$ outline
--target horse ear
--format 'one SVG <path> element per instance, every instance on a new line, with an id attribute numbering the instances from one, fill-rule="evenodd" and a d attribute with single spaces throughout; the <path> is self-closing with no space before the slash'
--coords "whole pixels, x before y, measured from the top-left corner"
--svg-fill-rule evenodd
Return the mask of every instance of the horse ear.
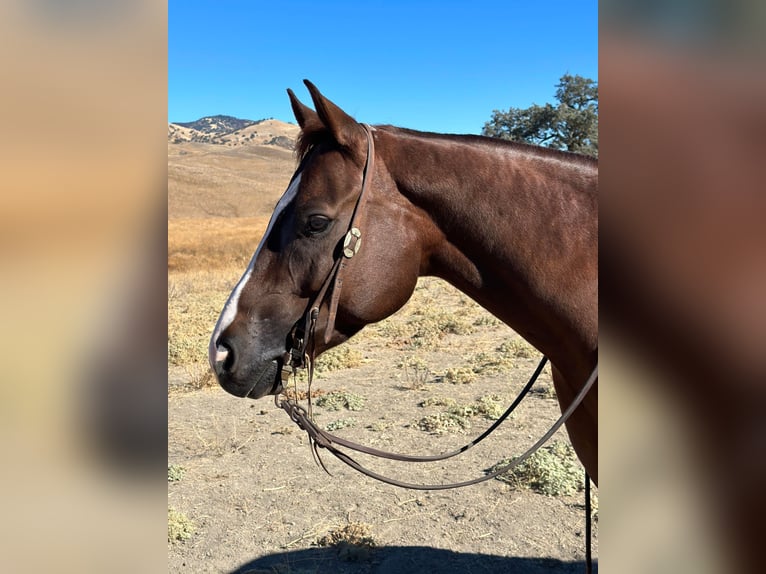
<path id="1" fill-rule="evenodd" d="M 360 145 L 365 141 L 365 132 L 361 125 L 353 118 L 321 94 L 314 84 L 308 80 L 304 80 L 304 83 L 307 87 L 310 93 L 319 118 L 327 128 L 339 144 L 350 150 L 358 149 Z"/>
<path id="2" fill-rule="evenodd" d="M 295 117 L 301 129 L 304 131 L 313 127 L 318 129 L 322 127 L 322 123 L 316 112 L 299 101 L 292 90 L 288 88 L 287 91 Z"/>

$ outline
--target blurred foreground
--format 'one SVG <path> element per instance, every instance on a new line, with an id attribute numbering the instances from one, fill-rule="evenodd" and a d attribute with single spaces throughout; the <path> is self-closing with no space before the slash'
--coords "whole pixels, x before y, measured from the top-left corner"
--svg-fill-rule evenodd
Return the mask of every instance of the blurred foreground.
<path id="1" fill-rule="evenodd" d="M 601 563 L 611 572 L 761 572 L 761 522 L 766 510 L 766 356 L 766 225 L 766 164 L 766 88 L 762 2 L 652 3 L 609 2 L 602 5 L 600 42 L 601 104 L 600 156 L 601 381 L 602 544 Z"/>
<path id="2" fill-rule="evenodd" d="M 33 2 L 4 2 L 0 7 L 0 66 L 2 70 L 0 156 L 3 189 L 0 198 L 0 279 L 5 357 L 0 394 L 0 455 L 4 464 L 0 487 L 4 520 L 0 529 L 0 572 L 148 572 L 165 570 L 165 488 L 163 475 L 166 447 L 166 278 L 165 190 L 166 116 L 166 7 L 153 2 Z"/>

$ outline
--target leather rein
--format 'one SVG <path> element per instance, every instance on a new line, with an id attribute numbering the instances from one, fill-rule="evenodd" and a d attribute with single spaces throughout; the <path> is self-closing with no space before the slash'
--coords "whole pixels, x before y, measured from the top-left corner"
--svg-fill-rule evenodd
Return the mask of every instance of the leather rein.
<path id="1" fill-rule="evenodd" d="M 276 404 L 285 411 L 298 426 L 307 433 L 314 456 L 320 466 L 329 473 L 319 455 L 318 449 L 323 448 L 352 468 L 369 477 L 394 486 L 416 490 L 444 490 L 465 487 L 490 480 L 508 472 L 523 462 L 543 445 L 566 421 L 580 404 L 591 388 L 598 376 L 597 366 L 593 371 L 583 387 L 573 401 L 546 433 L 522 454 L 506 464 L 485 475 L 467 481 L 443 484 L 418 484 L 405 482 L 382 475 L 364 467 L 338 447 L 344 447 L 351 450 L 380 458 L 406 462 L 431 462 L 443 460 L 459 455 L 476 445 L 490 434 L 514 411 L 536 380 L 548 360 L 544 356 L 528 382 L 507 410 L 487 430 L 474 440 L 454 451 L 444 454 L 425 456 L 407 455 L 383 451 L 356 443 L 330 433 L 318 427 L 314 422 L 308 411 L 289 398 L 275 399 Z"/>

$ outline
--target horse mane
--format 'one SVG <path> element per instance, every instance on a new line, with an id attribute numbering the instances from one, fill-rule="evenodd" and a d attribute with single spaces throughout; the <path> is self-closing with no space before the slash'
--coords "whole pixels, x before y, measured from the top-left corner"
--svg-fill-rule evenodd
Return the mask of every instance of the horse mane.
<path id="1" fill-rule="evenodd" d="M 515 150 L 522 153 L 536 155 L 560 160 L 593 165 L 597 165 L 598 159 L 581 153 L 561 150 L 527 143 L 486 136 L 467 134 L 449 134 L 419 131 L 390 125 L 375 126 L 375 128 L 405 136 L 444 141 L 450 141 L 478 146 L 487 146 Z"/>
<path id="2" fill-rule="evenodd" d="M 308 124 L 306 129 L 302 129 L 296 142 L 295 151 L 299 162 L 303 160 L 309 153 L 312 150 L 321 143 L 332 139 L 331 133 L 325 126 L 321 125 L 317 127 L 313 124 Z"/>
<path id="3" fill-rule="evenodd" d="M 373 128 L 403 136 L 431 140 L 450 141 L 478 146 L 487 146 L 514 150 L 522 153 L 588 165 L 594 166 L 598 163 L 597 159 L 581 153 L 565 151 L 531 144 L 484 136 L 468 134 L 448 134 L 420 131 L 389 125 L 375 125 Z M 295 150 L 299 162 L 303 160 L 313 149 L 322 143 L 333 139 L 330 131 L 323 125 L 309 125 L 306 129 L 302 130 L 297 140 Z"/>

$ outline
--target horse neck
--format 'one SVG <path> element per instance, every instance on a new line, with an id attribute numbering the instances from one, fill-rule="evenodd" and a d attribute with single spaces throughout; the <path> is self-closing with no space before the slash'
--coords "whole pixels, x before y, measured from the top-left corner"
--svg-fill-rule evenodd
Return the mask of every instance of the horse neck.
<path id="1" fill-rule="evenodd" d="M 380 130 L 377 138 L 379 152 L 400 193 L 428 215 L 431 225 L 423 228 L 421 243 L 427 251 L 421 275 L 437 275 L 456 286 L 517 331 L 551 359 L 562 350 L 562 339 L 577 347 L 579 352 L 595 349 L 597 334 L 597 168 L 594 162 L 575 156 L 475 137 L 440 136 L 395 130 Z M 563 351 L 571 356 L 573 348 Z"/>

